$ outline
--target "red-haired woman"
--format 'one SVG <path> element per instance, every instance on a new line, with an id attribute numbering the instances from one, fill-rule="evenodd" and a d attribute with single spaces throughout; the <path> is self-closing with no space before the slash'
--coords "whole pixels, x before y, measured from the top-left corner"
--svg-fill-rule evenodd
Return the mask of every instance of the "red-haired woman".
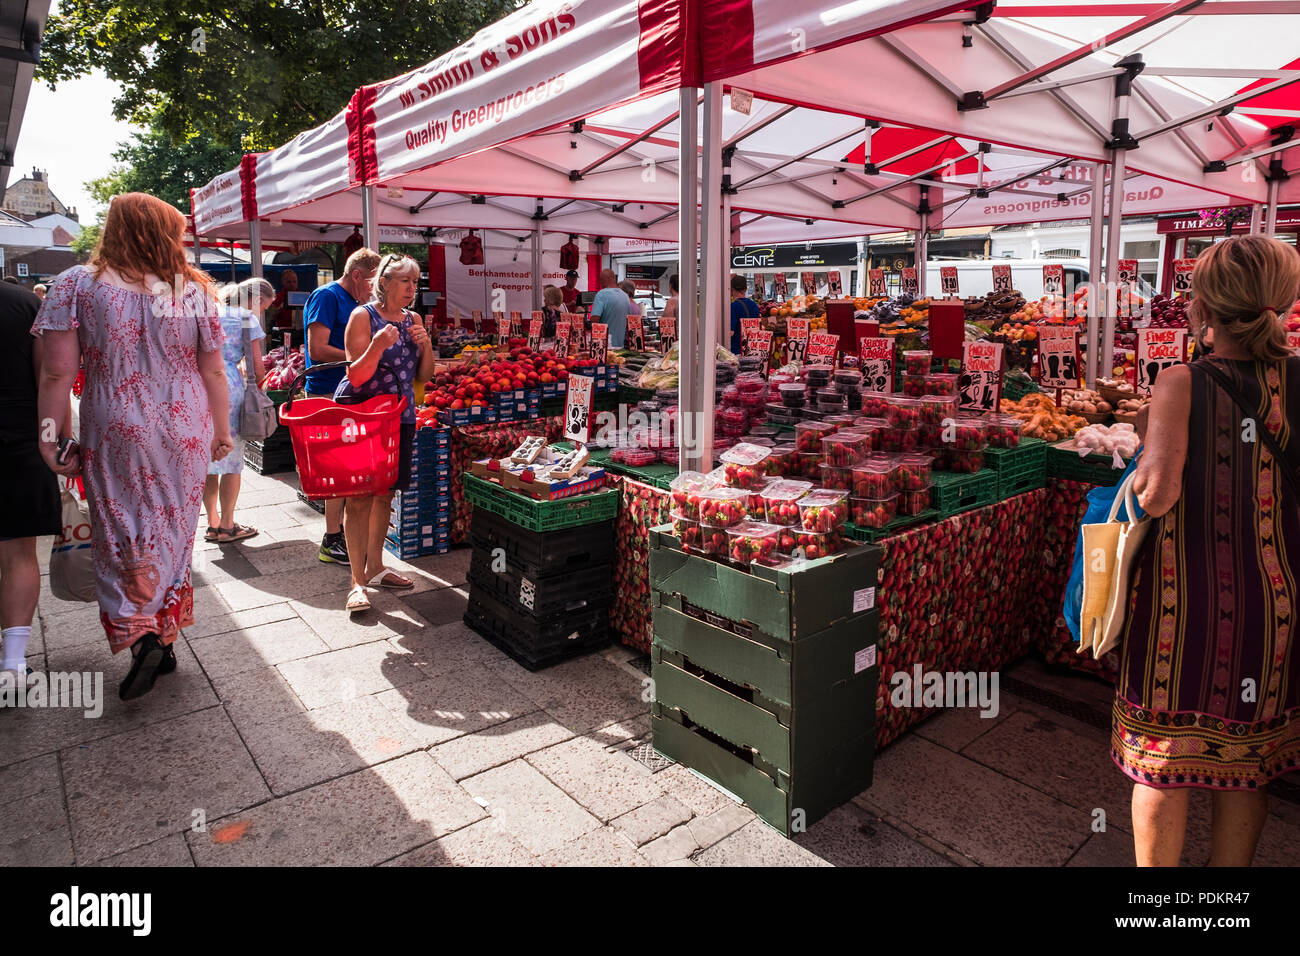
<path id="1" fill-rule="evenodd" d="M 39 386 L 38 413 L 42 421 L 63 422 L 68 418 L 69 392 L 80 362 L 86 371 L 80 410 L 80 452 L 60 465 L 52 429 L 42 431 L 40 453 L 57 474 L 83 473 L 91 510 L 100 617 L 114 653 L 130 648 L 133 662 L 118 691 L 124 700 L 148 693 L 157 675 L 175 670 L 174 642 L 181 628 L 194 623 L 190 564 L 207 463 L 224 457 L 232 447 L 219 312 L 206 277 L 184 258 L 184 217 L 175 207 L 145 193 L 118 195 L 110 204 L 98 245 L 87 266 L 74 266 L 55 279 L 31 331 L 43 338 L 45 359 Z"/>

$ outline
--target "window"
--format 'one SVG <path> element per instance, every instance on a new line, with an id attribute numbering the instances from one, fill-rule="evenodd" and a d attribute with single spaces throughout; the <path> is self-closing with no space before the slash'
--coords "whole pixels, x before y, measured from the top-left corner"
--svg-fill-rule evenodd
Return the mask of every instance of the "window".
<path id="1" fill-rule="evenodd" d="M 1042 257 L 1047 259 L 1060 258 L 1078 258 L 1082 256 L 1081 250 L 1073 249 L 1061 248 L 1046 251 L 1042 253 Z"/>
<path id="2" fill-rule="evenodd" d="M 1123 243 L 1123 253 L 1122 258 L 1143 259 L 1157 259 L 1160 255 L 1160 240 L 1136 241 Z"/>

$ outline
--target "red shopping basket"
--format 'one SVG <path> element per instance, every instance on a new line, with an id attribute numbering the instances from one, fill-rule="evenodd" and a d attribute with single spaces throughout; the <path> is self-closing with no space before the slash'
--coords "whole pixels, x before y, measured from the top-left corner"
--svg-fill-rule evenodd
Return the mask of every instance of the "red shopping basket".
<path id="1" fill-rule="evenodd" d="M 288 429 L 294 450 L 302 492 L 308 499 L 321 499 L 370 496 L 388 492 L 397 479 L 400 447 L 400 417 L 406 403 L 405 396 L 382 395 L 353 404 L 340 404 L 329 398 L 288 399 L 279 409 L 279 419 Z M 314 371 L 348 362 L 314 364 Z M 301 384 L 295 378 L 290 395 L 296 393 Z"/>

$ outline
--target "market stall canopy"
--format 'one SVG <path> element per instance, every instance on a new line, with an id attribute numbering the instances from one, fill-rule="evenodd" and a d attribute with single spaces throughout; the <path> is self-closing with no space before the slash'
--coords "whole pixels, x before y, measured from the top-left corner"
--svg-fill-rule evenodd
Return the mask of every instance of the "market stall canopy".
<path id="1" fill-rule="evenodd" d="M 883 33 L 875 22 L 870 4 L 792 6 L 773 0 L 704 0 L 702 31 L 715 40 L 702 48 L 705 78 L 805 111 L 825 111 L 951 133 L 970 140 L 1026 148 L 1087 161 L 1109 161 L 1114 145 L 1128 144 L 1130 169 L 1253 202 L 1265 201 L 1267 165 L 1248 154 L 1273 143 L 1268 127 L 1249 115 L 1251 108 L 1285 109 L 1266 99 L 1296 86 L 1294 38 L 1300 25 L 1300 5 L 1282 0 L 1210 2 L 1187 0 L 1165 4 L 1093 2 L 1016 6 L 991 4 Z M 1134 76 L 1125 116 L 1115 114 L 1117 77 Z M 1249 51 L 1249 65 L 1239 66 L 1242 51 Z M 869 148 L 867 162 L 879 154 Z"/>

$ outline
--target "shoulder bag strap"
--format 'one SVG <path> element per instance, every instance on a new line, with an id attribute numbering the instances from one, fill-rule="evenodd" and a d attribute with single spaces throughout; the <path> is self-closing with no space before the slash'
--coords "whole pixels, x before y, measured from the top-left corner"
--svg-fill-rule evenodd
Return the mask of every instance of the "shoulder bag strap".
<path id="1" fill-rule="evenodd" d="M 1300 477 L 1290 465 L 1284 450 L 1276 438 L 1266 426 L 1261 423 L 1256 432 L 1274 457 L 1279 462 L 1280 468 L 1296 498 L 1300 500 Z M 1200 368 L 1217 383 L 1247 417 L 1258 418 L 1258 410 L 1250 406 L 1245 398 L 1234 386 L 1224 372 L 1207 359 L 1194 363 L 1194 367 Z"/>

